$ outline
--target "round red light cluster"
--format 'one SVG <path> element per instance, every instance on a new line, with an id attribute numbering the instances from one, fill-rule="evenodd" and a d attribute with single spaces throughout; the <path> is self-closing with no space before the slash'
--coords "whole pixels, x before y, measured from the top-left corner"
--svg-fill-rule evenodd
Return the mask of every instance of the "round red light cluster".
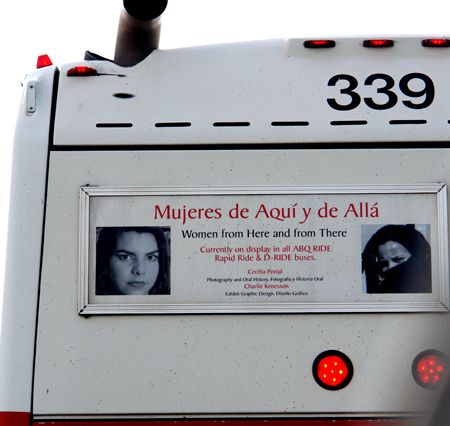
<path id="1" fill-rule="evenodd" d="M 431 389 L 439 387 L 446 379 L 448 371 L 448 359 L 442 352 L 430 350 L 420 353 L 414 360 L 412 369 L 413 375 L 417 383 L 423 387 Z"/>
<path id="2" fill-rule="evenodd" d="M 321 381 L 326 384 L 331 386 L 335 386 L 340 384 L 344 381 L 347 376 L 348 372 L 347 366 L 343 360 L 337 356 L 327 356 L 320 361 L 318 367 L 317 373 Z"/>
<path id="3" fill-rule="evenodd" d="M 433 355 L 428 355 L 420 360 L 417 367 L 417 372 L 419 377 L 422 382 L 427 383 L 435 384 L 440 381 L 441 377 L 440 376 L 444 369 L 442 365 L 437 357 Z"/>
<path id="4" fill-rule="evenodd" d="M 313 365 L 313 375 L 317 383 L 322 387 L 329 390 L 338 390 L 344 388 L 351 381 L 353 374 L 353 366 L 349 358 L 342 353 L 334 350 L 324 352 L 317 357 Z"/>

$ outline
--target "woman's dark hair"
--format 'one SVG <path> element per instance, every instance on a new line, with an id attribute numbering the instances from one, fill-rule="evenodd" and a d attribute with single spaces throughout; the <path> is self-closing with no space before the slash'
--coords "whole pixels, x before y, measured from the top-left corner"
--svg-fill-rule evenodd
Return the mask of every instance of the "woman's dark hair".
<path id="1" fill-rule="evenodd" d="M 388 225 L 379 229 L 369 240 L 362 254 L 362 271 L 366 273 L 367 293 L 404 292 L 431 292 L 431 249 L 429 244 L 425 238 L 420 232 L 416 230 L 414 225 Z M 380 275 L 381 271 L 378 251 L 379 247 L 388 241 L 397 242 L 407 249 L 411 255 L 411 260 L 408 260 L 409 274 L 410 276 L 409 281 L 415 280 L 415 284 L 410 285 L 409 289 L 405 286 L 401 289 L 401 283 L 397 283 L 397 290 L 380 289 Z"/>
<path id="2" fill-rule="evenodd" d="M 159 294 L 170 294 L 169 266 L 170 262 L 168 242 L 166 235 L 162 228 L 158 227 L 104 227 L 97 229 L 96 260 L 96 295 L 115 295 L 119 294 L 112 284 L 108 273 L 102 272 L 109 269 L 109 261 L 115 250 L 119 236 L 126 232 L 149 233 L 155 236 L 158 247 L 159 257 L 158 255 L 159 268 L 158 275 L 154 285 L 149 292 L 150 295 Z"/>

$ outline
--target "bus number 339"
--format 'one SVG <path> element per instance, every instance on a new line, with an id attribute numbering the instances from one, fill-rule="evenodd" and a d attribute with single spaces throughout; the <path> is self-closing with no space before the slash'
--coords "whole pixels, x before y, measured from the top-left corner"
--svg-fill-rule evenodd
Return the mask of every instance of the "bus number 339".
<path id="1" fill-rule="evenodd" d="M 423 100 L 417 103 L 407 100 L 402 101 L 405 106 L 412 109 L 424 109 L 431 105 L 434 99 L 435 93 L 435 89 L 432 79 L 427 75 L 420 73 L 411 73 L 402 77 L 399 82 L 399 87 L 401 92 L 408 97 L 413 98 L 420 98 L 424 96 Z M 378 102 L 384 99 L 384 103 L 377 103 L 370 97 L 365 97 L 364 102 L 370 108 L 377 110 L 386 110 L 394 107 L 398 101 L 398 95 L 392 90 L 396 84 L 394 80 L 390 75 L 379 73 L 375 73 L 366 78 L 364 85 L 371 86 L 378 80 L 381 80 L 375 84 L 383 86 L 377 88 L 376 93 L 381 94 L 386 96 L 376 98 Z M 348 111 L 357 108 L 361 102 L 361 97 L 356 90 L 358 87 L 358 80 L 353 76 L 345 74 L 340 74 L 332 77 L 328 82 L 328 86 L 335 86 L 341 81 L 347 82 L 348 86 L 340 89 L 340 93 L 349 96 L 350 103 L 342 104 L 333 98 L 328 98 L 327 101 L 331 108 L 341 111 Z M 413 87 L 420 83 L 421 90 L 415 91 L 410 88 L 410 82 Z M 413 82 L 418 80 L 422 81 L 418 83 Z"/>

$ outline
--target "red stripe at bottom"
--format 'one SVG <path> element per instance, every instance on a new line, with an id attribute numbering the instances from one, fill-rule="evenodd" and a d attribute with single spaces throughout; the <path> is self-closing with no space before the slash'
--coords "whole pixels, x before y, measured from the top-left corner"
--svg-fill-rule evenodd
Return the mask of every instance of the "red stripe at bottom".
<path id="1" fill-rule="evenodd" d="M 0 426 L 30 426 L 31 418 L 30 413 L 18 412 L 0 412 Z"/>
<path id="2" fill-rule="evenodd" d="M 100 421 L 74 421 L 68 422 L 64 421 L 38 422 L 33 423 L 33 426 L 375 426 L 374 424 L 382 426 L 419 426 L 418 420 L 406 419 L 362 419 L 314 420 L 310 419 L 308 420 L 293 419 L 289 420 L 222 420 L 216 421 L 212 420 L 170 421 L 160 421 L 156 420 L 152 421 L 132 420 Z"/>

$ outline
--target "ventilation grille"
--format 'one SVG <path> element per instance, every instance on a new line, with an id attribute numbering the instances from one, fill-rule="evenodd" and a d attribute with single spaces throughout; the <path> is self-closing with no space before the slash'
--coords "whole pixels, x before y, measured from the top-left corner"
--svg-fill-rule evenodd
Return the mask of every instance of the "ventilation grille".
<path id="1" fill-rule="evenodd" d="M 306 121 L 274 121 L 270 123 L 270 127 L 306 127 L 310 125 L 310 122 Z M 158 122 L 153 125 L 157 128 L 184 128 L 193 126 L 192 122 L 178 121 L 176 122 Z M 212 126 L 220 128 L 227 127 L 250 127 L 251 123 L 247 121 L 238 121 L 228 122 L 219 121 L 212 123 Z M 339 120 L 328 123 L 332 126 L 364 126 L 369 124 L 369 122 L 365 120 Z M 390 120 L 388 125 L 422 125 L 427 124 L 427 120 L 423 119 L 410 119 L 408 120 Z M 107 123 L 97 123 L 96 128 L 129 128 L 133 127 L 133 123 L 126 123 L 111 122 Z M 450 125 L 450 119 L 446 122 Z"/>

